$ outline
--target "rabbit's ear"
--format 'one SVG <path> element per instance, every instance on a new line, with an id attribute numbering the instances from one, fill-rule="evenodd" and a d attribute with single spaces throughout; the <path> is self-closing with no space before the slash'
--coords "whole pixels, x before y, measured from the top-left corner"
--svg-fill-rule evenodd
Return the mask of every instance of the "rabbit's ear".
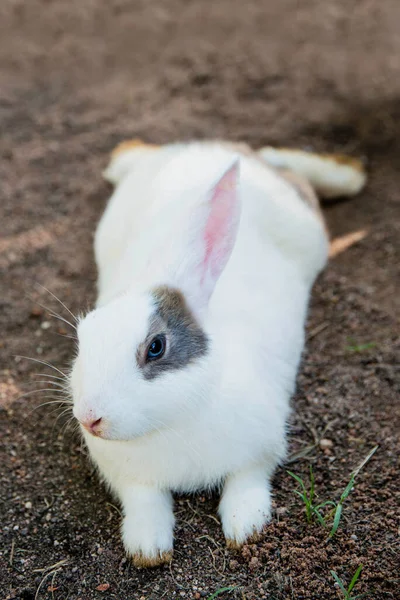
<path id="1" fill-rule="evenodd" d="M 238 189 L 239 164 L 237 160 L 222 176 L 209 192 L 204 201 L 197 205 L 191 216 L 190 236 L 183 270 L 180 274 L 180 283 L 193 307 L 197 311 L 202 312 L 207 305 L 217 282 L 229 259 L 236 240 L 240 216 L 240 199 Z"/>

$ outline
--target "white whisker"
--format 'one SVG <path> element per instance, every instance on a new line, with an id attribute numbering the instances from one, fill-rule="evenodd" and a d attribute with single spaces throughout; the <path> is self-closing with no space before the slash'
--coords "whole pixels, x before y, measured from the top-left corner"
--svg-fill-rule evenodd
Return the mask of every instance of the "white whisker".
<path id="1" fill-rule="evenodd" d="M 68 401 L 52 400 L 54 401 L 50 401 L 42 403 L 39 405 L 35 407 L 30 411 L 29 411 L 27 416 L 31 416 L 33 412 L 34 412 L 40 408 L 48 405 L 55 404 L 63 405 L 68 404 Z"/>
<path id="2" fill-rule="evenodd" d="M 67 379 L 68 378 L 66 374 L 64 373 L 59 369 L 53 365 L 45 361 L 33 358 L 20 355 L 17 355 L 16 358 L 18 358 L 32 361 L 46 366 L 54 370 L 63 376 L 63 377 Z"/>
<path id="3" fill-rule="evenodd" d="M 67 385 L 60 384 L 60 383 L 45 379 L 43 380 L 38 380 L 34 382 L 37 383 L 46 383 L 48 384 L 56 387 L 60 389 L 59 390 L 67 391 L 69 389 Z"/>
<path id="4" fill-rule="evenodd" d="M 69 406 L 69 407 L 62 411 L 57 417 L 54 423 L 54 427 L 55 426 L 60 418 L 65 414 L 71 411 L 71 406 Z"/>
<path id="5" fill-rule="evenodd" d="M 70 426 L 73 425 L 76 427 L 71 431 L 73 432 L 80 428 L 78 422 L 74 423 L 76 420 L 74 416 L 73 416 L 69 418 L 63 428 L 61 434 L 63 438 L 66 434 Z"/>
<path id="6" fill-rule="evenodd" d="M 42 395 L 42 398 L 48 400 L 52 400 L 62 403 L 60 402 L 67 404 L 67 403 L 71 403 L 72 405 L 72 400 L 70 400 L 67 398 L 61 398 L 61 397 L 48 394 L 44 395 Z"/>
<path id="7" fill-rule="evenodd" d="M 42 308 L 50 315 L 55 318 L 63 322 L 68 325 L 76 331 L 77 330 L 76 325 L 73 324 L 69 321 L 45 305 L 41 303 L 36 300 L 35 303 Z"/>
<path id="8" fill-rule="evenodd" d="M 28 298 L 33 302 L 45 310 L 48 314 L 57 319 L 62 321 L 71 327 L 75 330 L 76 330 L 76 326 L 68 320 L 66 319 L 61 315 L 56 312 L 52 309 L 37 300 L 30 295 L 26 294 L 27 298 Z"/>
<path id="9" fill-rule="evenodd" d="M 52 375 L 45 373 L 35 373 L 32 375 L 37 376 L 45 376 L 52 379 L 57 379 L 62 381 L 66 381 L 66 378 L 64 377 L 60 377 Z"/>
<path id="10" fill-rule="evenodd" d="M 77 325 L 79 323 L 78 319 L 70 309 L 53 293 L 44 286 L 38 283 L 36 285 L 40 287 L 48 293 L 64 307 L 67 312 L 71 315 Z"/>
<path id="11" fill-rule="evenodd" d="M 49 391 L 53 392 L 56 395 L 53 397 L 57 397 L 61 398 L 66 396 L 63 396 L 61 391 L 53 388 L 41 388 L 43 389 L 36 390 L 32 390 L 21 395 L 17 398 L 18 401 L 25 397 L 28 397 L 42 392 Z"/>
<path id="12" fill-rule="evenodd" d="M 76 336 L 72 335 L 64 334 L 65 333 L 60 333 L 56 331 L 57 332 L 53 332 L 60 337 L 71 339 L 75 341 L 76 342 L 78 341 Z"/>

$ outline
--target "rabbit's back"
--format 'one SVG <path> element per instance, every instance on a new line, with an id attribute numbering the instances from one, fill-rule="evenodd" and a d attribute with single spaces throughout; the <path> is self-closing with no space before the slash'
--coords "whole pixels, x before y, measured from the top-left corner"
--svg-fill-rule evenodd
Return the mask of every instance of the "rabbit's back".
<path id="1" fill-rule="evenodd" d="M 146 250 L 137 240 L 156 235 L 160 237 L 165 232 L 174 228 L 173 221 L 177 222 L 177 236 L 182 223 L 178 221 L 185 207 L 195 202 L 221 173 L 221 168 L 239 155 L 233 148 L 215 142 L 165 145 L 133 156 L 130 168 L 117 186 L 97 229 L 95 241 L 95 252 L 99 273 L 99 291 L 109 293 L 117 266 L 126 259 L 128 247 L 138 245 L 138 252 L 142 258 Z M 238 270 L 250 271 L 255 263 L 262 268 L 263 259 L 273 246 L 286 259 L 295 263 L 300 275 L 311 282 L 325 263 L 327 254 L 327 242 L 325 230 L 318 216 L 302 199 L 295 187 L 251 153 L 241 153 L 240 158 L 240 179 L 239 192 L 241 196 L 242 211 L 239 231 L 235 248 L 226 270 L 225 280 L 236 276 Z M 133 272 L 130 264 L 126 271 L 128 278 Z"/>

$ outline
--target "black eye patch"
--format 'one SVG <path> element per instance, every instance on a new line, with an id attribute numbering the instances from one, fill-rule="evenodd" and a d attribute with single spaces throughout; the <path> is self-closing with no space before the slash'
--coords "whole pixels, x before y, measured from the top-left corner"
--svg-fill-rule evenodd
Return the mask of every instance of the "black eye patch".
<path id="1" fill-rule="evenodd" d="M 154 379 L 166 372 L 181 369 L 207 354 L 208 348 L 208 338 L 198 323 L 187 305 L 183 295 L 180 291 L 165 286 L 157 288 L 152 292 L 156 308 L 150 322 L 149 332 L 144 343 L 139 346 L 137 353 L 137 362 L 145 378 L 149 380 Z"/>

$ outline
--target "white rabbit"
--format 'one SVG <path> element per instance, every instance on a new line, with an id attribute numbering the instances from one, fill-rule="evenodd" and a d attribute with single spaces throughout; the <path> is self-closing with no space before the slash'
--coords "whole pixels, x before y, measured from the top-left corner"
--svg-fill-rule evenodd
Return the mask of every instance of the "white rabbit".
<path id="1" fill-rule="evenodd" d="M 97 307 L 78 323 L 79 352 L 69 378 L 76 415 L 91 455 L 105 481 L 122 501 L 124 515 L 122 534 L 125 547 L 137 566 L 153 566 L 172 559 L 174 518 L 171 492 L 223 486 L 219 512 L 228 545 L 237 546 L 259 533 L 270 518 L 271 491 L 269 482 L 276 467 L 286 456 L 285 428 L 304 341 L 304 326 L 311 285 L 327 260 L 328 240 L 316 197 L 305 179 L 297 179 L 266 165 L 279 157 L 279 165 L 306 176 L 331 193 L 356 193 L 366 180 L 358 163 L 350 167 L 331 158 L 315 158 L 321 169 L 298 160 L 298 156 L 265 149 L 256 154 L 246 147 L 216 142 L 165 145 L 161 147 L 126 143 L 117 148 L 105 175 L 116 187 L 98 227 L 95 239 L 95 252 L 99 274 Z"/>

